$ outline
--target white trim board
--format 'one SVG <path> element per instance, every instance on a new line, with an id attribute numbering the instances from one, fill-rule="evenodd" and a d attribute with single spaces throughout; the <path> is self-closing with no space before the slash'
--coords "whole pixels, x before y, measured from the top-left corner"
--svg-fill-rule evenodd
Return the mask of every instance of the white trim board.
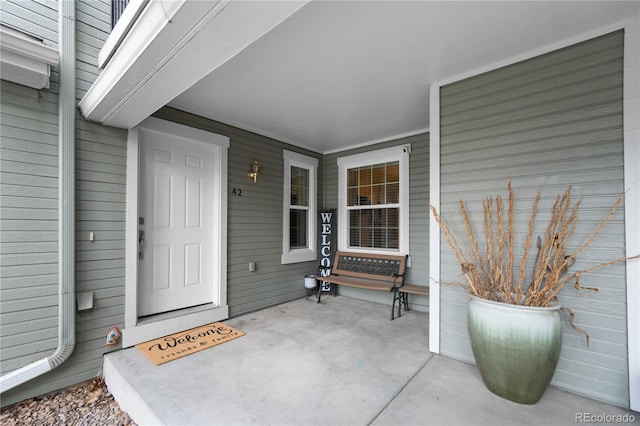
<path id="1" fill-rule="evenodd" d="M 623 116 L 624 126 L 624 183 L 626 191 L 625 208 L 625 247 L 627 255 L 640 254 L 640 76 L 640 16 L 608 26 L 484 67 L 432 84 L 430 90 L 430 204 L 439 209 L 440 199 L 440 88 L 451 83 L 532 58 L 622 29 L 625 33 L 624 62 Z M 640 411 L 640 286 L 640 261 L 633 261 L 626 264 L 628 364 L 630 409 Z M 439 228 L 432 215 L 430 215 L 430 270 L 429 347 L 431 352 L 440 353 L 440 251 L 441 241 Z"/>
<path id="2" fill-rule="evenodd" d="M 127 347 L 162 336 L 208 323 L 227 319 L 229 312 L 227 300 L 227 159 L 230 142 L 228 137 L 155 118 L 148 118 L 138 126 L 129 130 L 127 145 L 126 243 L 125 300 L 125 326 L 122 332 L 122 346 Z M 214 235 L 215 244 L 214 255 L 220 292 L 213 297 L 219 303 L 181 310 L 173 314 L 162 314 L 146 318 L 141 322 L 138 316 L 138 262 L 137 258 L 138 246 L 138 205 L 139 161 L 139 132 L 140 128 L 174 135 L 179 138 L 195 140 L 213 144 L 219 148 L 215 179 L 217 183 L 213 195 L 217 201 L 214 214 L 217 219 L 216 228 L 221 232 Z"/>

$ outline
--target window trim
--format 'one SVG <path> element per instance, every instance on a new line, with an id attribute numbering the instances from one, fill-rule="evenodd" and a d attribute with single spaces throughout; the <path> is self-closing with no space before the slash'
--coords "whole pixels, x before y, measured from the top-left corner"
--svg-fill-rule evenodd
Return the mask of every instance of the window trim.
<path id="1" fill-rule="evenodd" d="M 286 264 L 310 261 L 315 261 L 317 252 L 316 243 L 317 205 L 317 175 L 318 159 L 291 151 L 283 150 L 284 167 L 283 190 L 283 238 L 281 263 Z M 290 244 L 290 212 L 291 206 L 290 202 L 291 198 L 291 167 L 297 167 L 305 169 L 309 171 L 309 204 L 308 208 L 309 214 L 308 221 L 307 240 L 308 244 L 306 248 L 291 249 Z"/>
<path id="2" fill-rule="evenodd" d="M 411 144 L 403 145 L 357 154 L 337 158 L 338 172 L 338 249 L 342 251 L 352 250 L 375 254 L 395 254 L 404 255 L 409 254 L 409 205 L 409 155 L 411 151 Z M 399 249 L 375 249 L 348 245 L 348 237 L 347 180 L 347 170 L 353 168 L 384 163 L 399 161 L 399 175 L 400 179 L 399 192 Z"/>

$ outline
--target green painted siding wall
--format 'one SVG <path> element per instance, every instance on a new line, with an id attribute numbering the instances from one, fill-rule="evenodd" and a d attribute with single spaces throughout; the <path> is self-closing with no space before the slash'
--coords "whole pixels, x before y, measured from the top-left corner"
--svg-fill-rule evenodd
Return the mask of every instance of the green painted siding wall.
<path id="1" fill-rule="evenodd" d="M 373 151 L 379 149 L 410 143 L 412 148 L 409 165 L 410 173 L 410 211 L 409 215 L 410 223 L 410 255 L 412 259 L 412 266 L 408 268 L 406 282 L 415 284 L 428 285 L 429 241 L 428 229 L 429 215 L 428 209 L 429 197 L 429 137 L 428 133 L 417 135 L 358 148 L 325 155 L 324 185 L 325 191 L 322 205 L 326 208 L 338 208 L 338 170 L 337 161 L 340 157 Z M 339 288 L 339 294 L 391 305 L 392 296 L 379 292 L 345 287 Z M 411 308 L 422 311 L 428 311 L 429 299 L 422 296 L 410 295 Z"/>
<path id="2" fill-rule="evenodd" d="M 0 324 L 1 370 L 3 374 L 49 355 L 57 346 L 58 236 L 58 164 L 57 69 L 53 68 L 50 90 L 37 90 L 2 81 L 0 150 L 2 162 L 0 176 L 1 278 Z M 77 114 L 76 123 L 76 292 L 94 291 L 94 310 L 76 314 L 76 347 L 70 359 L 53 371 L 20 386 L 2 395 L 2 405 L 59 389 L 100 375 L 103 354 L 113 349 L 104 346 L 106 333 L 113 326 L 122 327 L 124 316 L 124 261 L 126 130 L 116 129 L 85 121 Z M 76 1 L 76 86 L 76 99 L 80 99 L 99 74 L 96 64 L 98 51 L 110 33 L 110 1 Z M 1 22 L 42 38 L 47 45 L 57 46 L 57 1 L 2 1 Z M 95 232 L 96 242 L 88 242 L 88 232 Z"/>
<path id="3" fill-rule="evenodd" d="M 622 73 L 623 57 L 623 33 L 617 32 L 442 87 L 441 92 L 441 210 L 446 220 L 454 220 L 451 212 L 458 212 L 457 200 L 465 200 L 478 230 L 482 230 L 482 200 L 490 194 L 506 194 L 506 181 L 511 177 L 517 200 L 517 212 L 522 214 L 516 228 L 522 242 L 526 233 L 529 209 L 538 190 L 543 196 L 537 221 L 536 234 L 543 234 L 554 197 L 572 184 L 574 200 L 583 197 L 579 226 L 574 237 L 575 245 L 581 241 L 625 189 L 623 185 Z M 574 392 L 622 406 L 628 406 L 625 268 L 620 264 L 581 277 L 581 285 L 599 287 L 599 294 L 587 296 L 570 285 L 559 294 L 560 302 L 576 314 L 576 325 L 587 330 L 591 337 L 590 348 L 586 347 L 585 340 L 564 321 L 562 355 L 552 384 Z M 468 339 L 466 324 L 467 295 L 456 286 L 442 286 L 441 319 L 441 350 L 444 355 L 472 362 L 473 358 Z M 575 268 L 584 269 L 597 263 L 624 255 L 624 229 L 623 212 L 619 210 L 602 235 L 576 261 Z M 460 270 L 444 240 L 441 264 L 443 282 L 460 280 Z"/>
<path id="4" fill-rule="evenodd" d="M 163 119 L 224 135 L 230 138 L 228 165 L 228 301 L 231 317 L 305 296 L 304 275 L 316 272 L 316 262 L 306 262 L 282 265 L 281 261 L 283 228 L 283 149 L 295 151 L 318 159 L 318 190 L 319 198 L 323 191 L 322 155 L 302 149 L 253 133 L 169 108 L 163 108 L 153 116 Z M 262 167 L 258 181 L 255 185 L 248 176 L 250 165 L 258 160 Z M 251 261 L 256 262 L 256 272 L 249 272 L 248 266 Z M 241 191 L 242 196 L 235 196 L 231 193 L 234 188 Z"/>
<path id="5" fill-rule="evenodd" d="M 48 355 L 57 345 L 58 232 L 58 197 L 57 98 L 55 93 L 43 91 L 39 93 L 35 90 L 2 80 L 0 84 L 2 95 L 0 102 L 0 228 L 0 276 L 2 283 L 0 290 L 0 367 L 1 373 L 13 370 Z"/>

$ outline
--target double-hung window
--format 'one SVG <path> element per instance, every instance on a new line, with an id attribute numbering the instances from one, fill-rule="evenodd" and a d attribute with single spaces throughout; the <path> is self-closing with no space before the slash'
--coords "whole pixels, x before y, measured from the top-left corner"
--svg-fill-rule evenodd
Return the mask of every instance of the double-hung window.
<path id="1" fill-rule="evenodd" d="M 340 250 L 352 250 L 385 253 L 407 254 L 409 250 L 409 229 L 408 225 L 409 213 L 409 161 L 410 145 L 388 148 L 366 153 L 338 158 L 339 181 L 338 244 Z"/>
<path id="2" fill-rule="evenodd" d="M 316 182 L 318 160 L 312 157 L 285 150 L 283 154 L 284 160 L 284 197 L 283 220 L 283 246 L 282 263 L 290 263 L 316 260 Z"/>

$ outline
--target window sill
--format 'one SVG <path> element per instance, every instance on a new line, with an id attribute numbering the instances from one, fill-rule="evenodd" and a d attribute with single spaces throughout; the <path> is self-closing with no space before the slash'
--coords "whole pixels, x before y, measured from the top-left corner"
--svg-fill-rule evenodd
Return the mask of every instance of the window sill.
<path id="1" fill-rule="evenodd" d="M 287 264 L 304 262 L 315 261 L 316 259 L 316 252 L 312 250 L 298 250 L 289 252 L 282 255 L 281 264 Z"/>

